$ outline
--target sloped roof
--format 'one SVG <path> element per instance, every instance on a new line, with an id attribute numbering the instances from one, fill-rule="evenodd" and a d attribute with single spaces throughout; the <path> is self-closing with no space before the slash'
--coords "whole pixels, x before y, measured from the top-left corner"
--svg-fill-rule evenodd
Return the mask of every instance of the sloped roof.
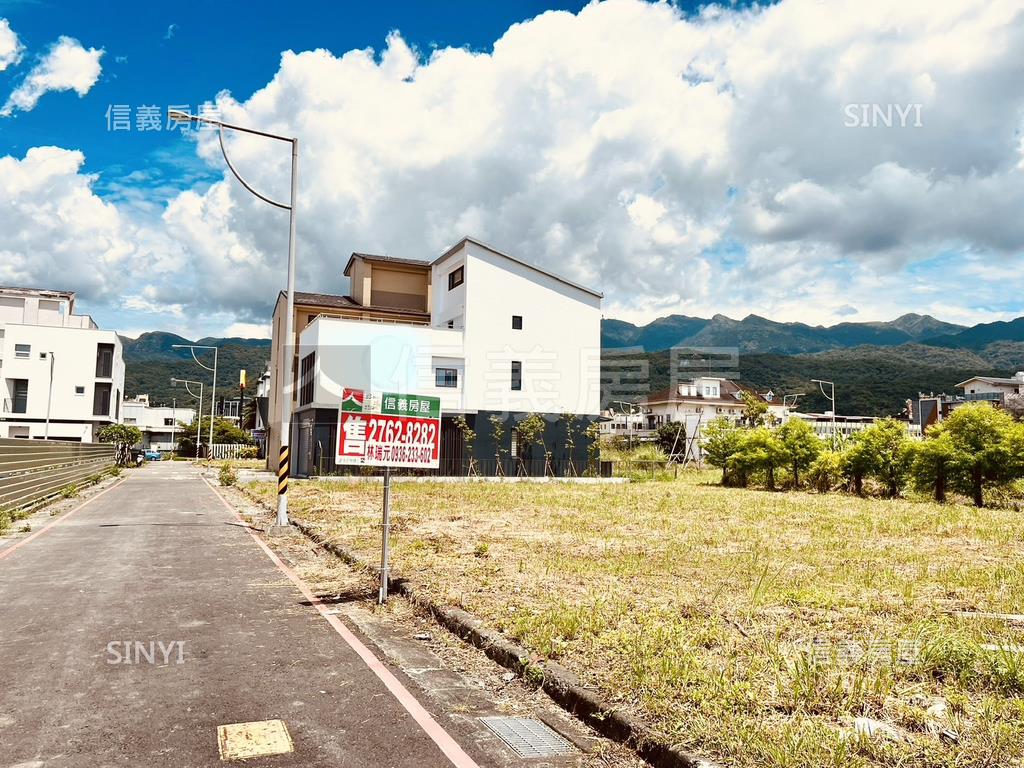
<path id="1" fill-rule="evenodd" d="M 458 250 L 466 243 L 472 243 L 489 251 L 556 280 L 564 284 L 602 299 L 604 294 L 574 282 L 570 280 L 536 265 L 513 256 L 470 236 L 465 236 L 431 263 L 438 264 Z"/>
<path id="2" fill-rule="evenodd" d="M 349 276 L 351 268 L 356 258 L 360 258 L 366 261 L 397 264 L 401 265 L 430 267 L 429 261 L 399 257 L 353 252 L 350 257 L 343 272 L 344 276 Z"/>

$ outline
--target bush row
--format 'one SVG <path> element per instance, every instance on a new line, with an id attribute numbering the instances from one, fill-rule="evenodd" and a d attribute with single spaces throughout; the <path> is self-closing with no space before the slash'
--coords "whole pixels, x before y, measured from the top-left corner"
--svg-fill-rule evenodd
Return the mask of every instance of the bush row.
<path id="1" fill-rule="evenodd" d="M 836 445 L 820 439 L 806 422 L 795 418 L 773 429 L 766 426 L 742 427 L 723 419 L 716 419 L 703 429 L 702 444 L 708 464 L 722 469 L 724 485 L 745 486 L 758 481 L 774 491 L 781 471 L 787 474 L 792 488 L 807 484 L 821 492 L 845 489 L 863 495 L 867 479 L 878 485 L 885 496 L 898 497 L 909 487 L 929 493 L 939 502 L 944 502 L 951 491 L 967 494 L 979 508 L 991 490 L 1005 487 L 1024 476 L 1024 423 L 1016 422 L 1011 415 L 984 402 L 960 405 L 942 422 L 929 428 L 921 441 L 910 438 L 905 423 L 885 418 Z"/>

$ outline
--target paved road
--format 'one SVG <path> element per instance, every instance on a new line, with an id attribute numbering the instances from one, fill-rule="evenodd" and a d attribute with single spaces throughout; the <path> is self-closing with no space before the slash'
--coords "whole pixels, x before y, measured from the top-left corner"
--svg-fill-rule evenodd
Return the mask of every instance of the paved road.
<path id="1" fill-rule="evenodd" d="M 128 477 L 49 530 L 0 559 L 0 767 L 130 766 L 144 768 L 221 765 L 216 732 L 222 724 L 283 719 L 294 743 L 293 753 L 245 760 L 246 768 L 269 766 L 470 766 L 483 755 L 466 756 L 434 719 L 402 687 L 406 680 L 375 661 L 333 616 L 326 621 L 189 465 L 169 462 L 126 473 Z"/>

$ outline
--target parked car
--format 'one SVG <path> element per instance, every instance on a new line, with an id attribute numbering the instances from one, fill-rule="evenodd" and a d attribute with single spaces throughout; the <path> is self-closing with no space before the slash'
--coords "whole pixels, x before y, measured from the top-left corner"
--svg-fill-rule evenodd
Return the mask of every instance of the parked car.
<path id="1" fill-rule="evenodd" d="M 158 461 L 162 460 L 162 455 L 159 451 L 155 450 L 146 450 L 144 453 L 144 458 L 148 461 Z"/>

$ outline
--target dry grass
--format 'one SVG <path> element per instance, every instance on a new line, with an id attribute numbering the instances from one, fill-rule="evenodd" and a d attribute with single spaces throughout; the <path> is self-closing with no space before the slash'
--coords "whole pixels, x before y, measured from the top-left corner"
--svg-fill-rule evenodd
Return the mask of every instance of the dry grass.
<path id="1" fill-rule="evenodd" d="M 452 484 L 395 484 L 393 553 L 396 571 L 447 603 L 463 607 L 543 656 L 557 658 L 613 702 L 641 716 L 673 742 L 732 766 L 1003 766 L 1024 764 L 1024 654 L 984 650 L 983 644 L 1024 645 L 1024 632 L 1000 621 L 954 618 L 952 609 L 1024 614 L 1024 552 L 1019 515 L 1013 511 L 796 493 L 779 494 L 717 487 L 714 474 L 691 472 L 676 481 L 623 486 Z M 294 513 L 369 560 L 378 556 L 380 485 L 313 482 L 294 485 L 290 499 Z M 890 722 L 897 739 L 858 738 L 851 725 L 858 716 Z M 273 486 L 259 483 L 249 490 L 272 502 Z"/>

